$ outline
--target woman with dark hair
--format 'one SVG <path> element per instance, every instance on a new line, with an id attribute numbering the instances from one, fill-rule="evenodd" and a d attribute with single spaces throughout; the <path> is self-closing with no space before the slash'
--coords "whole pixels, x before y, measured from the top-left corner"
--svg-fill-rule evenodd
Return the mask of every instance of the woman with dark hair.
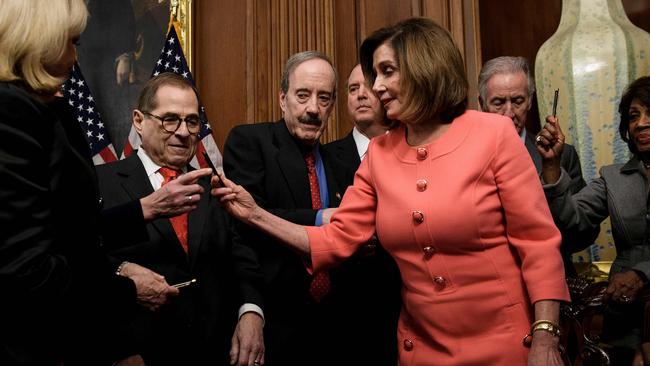
<path id="1" fill-rule="evenodd" d="M 376 232 L 383 246 L 397 261 L 403 280 L 403 304 L 398 327 L 399 365 L 560 365 L 558 338 L 559 301 L 568 299 L 559 249 L 560 235 L 554 225 L 533 165 L 508 117 L 466 110 L 468 89 L 462 58 L 448 32 L 430 20 L 415 18 L 375 31 L 361 46 L 361 63 L 365 74 L 385 108 L 388 118 L 400 122 L 397 128 L 371 141 L 367 154 L 329 225 L 318 227 L 303 227 L 282 220 L 259 208 L 247 192 L 227 179 L 213 180 L 213 194 L 220 196 L 224 205 L 235 217 L 282 240 L 289 246 L 306 255 L 306 260 L 314 271 L 335 265 L 351 255 Z M 522 339 L 532 333 L 532 347 L 529 351 Z"/>
<path id="2" fill-rule="evenodd" d="M 619 132 L 622 139 L 627 142 L 632 155 L 627 163 L 609 165 L 601 168 L 599 177 L 575 194 L 571 195 L 568 188 L 568 173 L 560 168 L 559 162 L 565 138 L 555 118 L 549 117 L 539 136 L 538 150 L 544 159 L 542 173 L 544 188 L 552 214 L 560 228 L 574 231 L 581 234 L 585 245 L 592 244 L 591 238 L 598 233 L 602 221 L 610 216 L 613 236 L 617 254 L 610 271 L 609 285 L 606 291 L 606 297 L 609 301 L 603 332 L 603 341 L 615 347 L 614 357 L 623 357 L 612 363 L 618 365 L 629 365 L 641 341 L 641 333 L 643 305 L 635 301 L 643 288 L 647 287 L 650 270 L 650 230 L 649 197 L 650 185 L 648 179 L 650 168 L 650 77 L 645 76 L 636 80 L 628 86 L 619 104 L 620 123 Z"/>

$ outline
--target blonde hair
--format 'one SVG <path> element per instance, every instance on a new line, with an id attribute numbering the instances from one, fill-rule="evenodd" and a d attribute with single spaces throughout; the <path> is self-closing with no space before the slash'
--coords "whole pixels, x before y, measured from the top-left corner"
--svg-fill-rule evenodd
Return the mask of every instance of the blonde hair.
<path id="1" fill-rule="evenodd" d="M 48 66 L 52 66 L 63 57 L 70 37 L 81 34 L 86 24 L 88 13 L 84 0 L 1 0 L 0 5 L 0 81 L 21 82 L 28 88 L 38 93 L 54 93 L 64 81 L 64 78 L 51 75 L 47 70 Z"/>

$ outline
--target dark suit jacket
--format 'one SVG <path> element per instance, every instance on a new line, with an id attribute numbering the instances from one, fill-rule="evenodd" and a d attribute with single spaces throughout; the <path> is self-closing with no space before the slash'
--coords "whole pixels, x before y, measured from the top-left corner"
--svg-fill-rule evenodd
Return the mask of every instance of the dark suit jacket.
<path id="1" fill-rule="evenodd" d="M 197 284 L 180 289 L 180 295 L 158 312 L 141 310 L 132 326 L 137 351 L 143 354 L 147 365 L 174 364 L 225 364 L 234 325 L 237 319 L 237 309 L 244 301 L 262 306 L 260 289 L 261 273 L 248 247 L 232 245 L 230 219 L 209 193 L 209 179 L 205 178 L 199 181 L 206 193 L 202 194 L 197 208 L 188 214 L 188 255 L 184 252 L 168 218 L 158 219 L 147 224 L 148 240 L 124 247 L 114 244 L 109 247 L 111 255 L 119 259 L 137 263 L 163 275 L 170 284 L 197 279 Z M 151 194 L 153 190 L 140 159 L 135 154 L 126 159 L 97 167 L 100 187 L 107 209 Z"/>
<path id="2" fill-rule="evenodd" d="M 353 177 L 361 162 L 356 144 L 352 132 L 351 132 L 343 138 L 324 145 L 324 148 L 327 149 L 341 161 L 345 163 L 348 168 L 353 170 L 352 175 Z M 351 185 L 354 182 L 350 181 L 347 185 Z"/>
<path id="3" fill-rule="evenodd" d="M 122 313 L 135 303 L 135 288 L 132 281 L 115 276 L 101 250 L 99 236 L 99 197 L 94 173 L 86 143 L 77 143 L 83 139 L 76 121 L 64 120 L 51 105 L 44 104 L 17 86 L 9 83 L 0 83 L 0 228 L 0 283 L 3 293 L 0 303 L 0 359 L 1 365 L 51 365 L 65 358 L 66 365 L 83 364 L 102 364 L 101 356 L 104 345 L 96 340 L 108 335 L 105 331 L 106 321 L 111 322 L 113 313 L 116 309 Z"/>
<path id="4" fill-rule="evenodd" d="M 340 270 L 346 279 L 341 291 L 350 309 L 343 315 L 346 320 L 348 332 L 343 332 L 339 335 L 345 339 L 344 344 L 349 347 L 347 351 L 350 356 L 350 364 L 381 366 L 395 366 L 397 362 L 397 323 L 401 306 L 401 279 L 399 270 L 394 260 L 379 243 L 374 242 L 375 248 L 365 247 L 353 258 L 342 265 Z M 328 150 L 340 161 L 345 163 L 340 169 L 349 169 L 349 175 L 354 175 L 361 162 L 353 135 L 349 133 L 345 138 L 324 145 L 324 149 Z M 353 181 L 349 180 L 347 185 L 352 185 Z"/>
<path id="5" fill-rule="evenodd" d="M 332 284 L 331 291 L 320 304 L 314 304 L 309 295 L 310 276 L 301 257 L 283 245 L 264 235 L 242 225 L 239 239 L 255 249 L 264 272 L 266 284 L 265 311 L 266 318 L 265 333 L 267 366 L 339 364 L 344 360 L 337 337 L 340 333 L 340 312 L 343 306 L 337 295 L 339 281 L 337 269 L 330 271 Z M 307 168 L 299 145 L 290 134 L 284 121 L 236 126 L 231 131 L 224 148 L 224 169 L 227 177 L 246 188 L 254 197 L 258 204 L 271 212 L 292 222 L 303 225 L 314 225 L 317 210 L 312 209 Z M 336 207 L 350 179 L 345 170 L 338 168 L 338 162 L 322 147 L 320 151 L 326 174 L 331 207 Z"/>
<path id="6" fill-rule="evenodd" d="M 578 155 L 574 147 L 569 144 L 565 144 L 561 158 L 561 167 L 568 173 L 571 180 L 569 189 L 572 194 L 581 190 L 586 184 L 582 176 L 581 167 Z M 576 272 L 571 259 L 571 254 L 580 250 L 584 249 L 584 246 L 575 245 L 583 241 L 578 239 L 580 234 L 567 230 L 561 230 L 563 240 L 560 249 L 564 264 L 566 276 L 575 276 Z M 532 159 L 538 173 L 541 173 L 542 167 L 542 159 L 537 150 L 534 139 L 535 135 L 528 133 L 526 135 L 525 147 Z"/>

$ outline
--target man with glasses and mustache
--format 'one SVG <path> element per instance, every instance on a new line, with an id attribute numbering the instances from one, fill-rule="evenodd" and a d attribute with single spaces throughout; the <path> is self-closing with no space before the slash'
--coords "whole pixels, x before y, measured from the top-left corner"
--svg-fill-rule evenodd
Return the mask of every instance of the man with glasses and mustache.
<path id="1" fill-rule="evenodd" d="M 195 88 L 181 76 L 171 73 L 163 73 L 147 81 L 141 93 L 137 109 L 133 110 L 133 123 L 142 140 L 141 149 L 126 159 L 97 167 L 99 184 L 107 209 L 157 192 L 170 193 L 174 190 L 187 190 L 185 195 L 169 194 L 165 197 L 182 200 L 187 212 L 168 218 L 158 218 L 147 223 L 148 239 L 125 247 L 109 246 L 110 255 L 121 262 L 117 275 L 132 277 L 130 264 L 137 263 L 162 275 L 167 282 L 179 288 L 179 293 L 169 304 L 161 306 L 156 312 L 137 310 L 134 322 L 121 325 L 123 337 L 114 341 L 115 348 L 122 348 L 123 352 L 139 354 L 146 365 L 170 365 L 227 364 L 248 365 L 265 360 L 262 330 L 263 320 L 261 293 L 262 277 L 254 255 L 249 248 L 237 244 L 232 240 L 230 218 L 208 192 L 211 169 L 191 170 L 189 163 L 195 153 L 200 127 L 198 95 Z"/>
<path id="2" fill-rule="evenodd" d="M 292 55 L 285 64 L 279 91 L 279 102 L 284 117 L 276 122 L 239 125 L 232 129 L 224 147 L 224 168 L 226 176 L 249 190 L 259 205 L 292 222 L 305 225 L 319 225 L 328 221 L 352 178 L 352 172 L 341 168 L 342 163 L 320 145 L 319 139 L 326 127 L 336 99 L 336 73 L 328 57 L 320 52 L 308 51 Z M 267 365 L 276 366 L 309 365 L 350 365 L 345 355 L 341 333 L 351 331 L 354 324 L 343 324 L 341 314 L 352 310 L 355 306 L 339 296 L 340 284 L 346 280 L 337 269 L 310 274 L 300 256 L 259 232 L 243 226 L 238 231 L 239 239 L 255 250 L 264 273 L 266 288 L 264 300 L 266 320 L 265 324 L 266 356 Z"/>

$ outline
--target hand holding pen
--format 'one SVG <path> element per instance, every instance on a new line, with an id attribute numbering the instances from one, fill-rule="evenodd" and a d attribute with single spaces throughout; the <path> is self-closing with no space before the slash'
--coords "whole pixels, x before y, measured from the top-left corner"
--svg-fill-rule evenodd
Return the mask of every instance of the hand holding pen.
<path id="1" fill-rule="evenodd" d="M 535 139 L 535 143 L 539 146 L 541 146 L 547 149 L 551 148 L 558 136 L 554 128 L 549 129 L 550 137 L 548 133 L 544 133 L 544 129 L 547 129 L 545 124 L 542 129 L 537 135 Z M 556 115 L 557 111 L 557 106 L 559 93 L 559 89 L 556 89 L 554 93 L 554 99 L 552 109 L 552 115 L 546 117 L 546 124 L 550 124 L 557 127 L 557 119 Z"/>
<path id="2" fill-rule="evenodd" d="M 218 186 L 223 186 L 223 177 L 222 173 L 219 172 L 212 162 L 208 154 L 204 150 L 203 155 L 203 156 L 205 160 L 208 167 L 212 169 L 213 178 L 212 179 L 212 185 L 214 189 Z M 215 179 L 214 177 L 215 176 L 219 179 Z"/>
<path id="3" fill-rule="evenodd" d="M 557 109 L 558 89 L 555 93 L 553 108 L 553 115 L 546 116 L 546 122 L 541 130 L 537 135 L 535 139 L 537 150 L 542 158 L 542 172 L 543 178 L 546 183 L 554 183 L 559 179 L 562 153 L 564 147 L 565 137 L 558 122 L 556 115 Z"/>

